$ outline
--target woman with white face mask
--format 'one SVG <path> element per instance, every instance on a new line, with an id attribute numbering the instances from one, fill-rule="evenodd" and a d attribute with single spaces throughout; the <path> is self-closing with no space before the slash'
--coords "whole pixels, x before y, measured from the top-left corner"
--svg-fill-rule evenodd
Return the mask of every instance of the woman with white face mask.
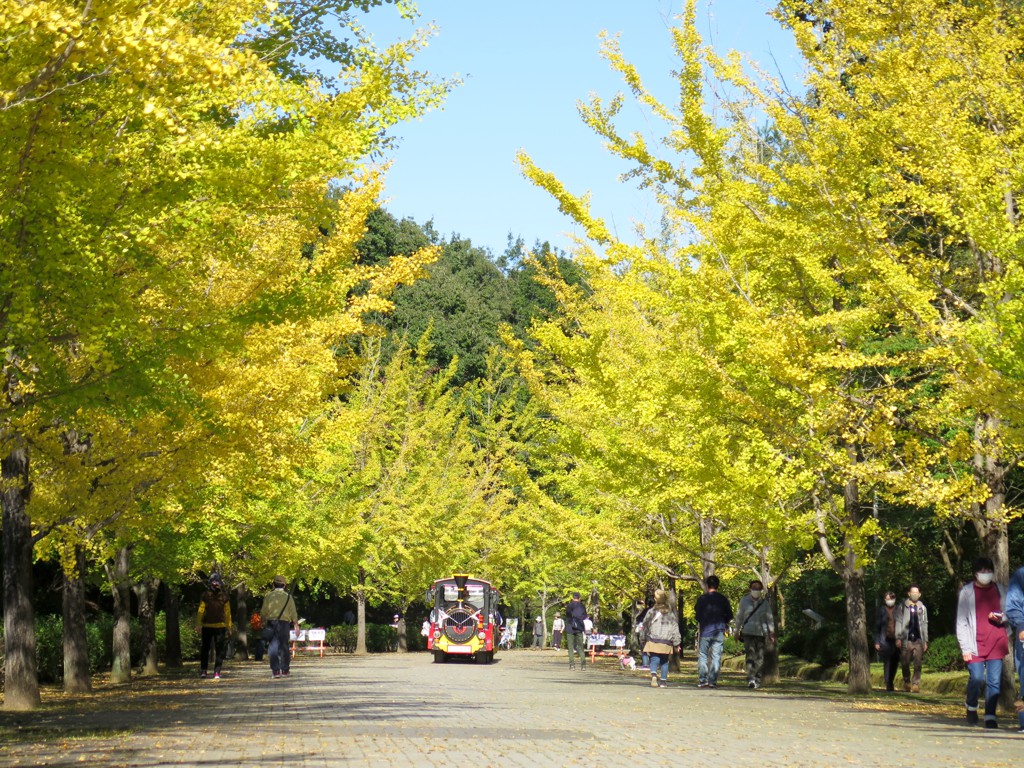
<path id="1" fill-rule="evenodd" d="M 962 588 L 959 595 L 956 625 L 956 634 L 969 674 L 966 696 L 966 718 L 969 724 L 978 724 L 978 703 L 981 686 L 985 684 L 984 724 L 986 728 L 997 728 L 996 707 L 999 698 L 1003 660 L 1009 650 L 1005 614 L 1005 586 L 994 582 L 994 568 L 992 560 L 986 557 L 978 557 L 972 564 L 974 579 Z"/>

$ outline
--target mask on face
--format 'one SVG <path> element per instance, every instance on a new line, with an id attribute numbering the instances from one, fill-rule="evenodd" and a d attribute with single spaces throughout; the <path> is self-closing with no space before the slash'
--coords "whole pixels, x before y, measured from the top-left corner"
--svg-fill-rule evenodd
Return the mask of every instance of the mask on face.
<path id="1" fill-rule="evenodd" d="M 751 589 L 750 592 L 751 597 L 756 600 L 760 599 L 762 595 L 762 590 L 755 590 Z"/>
<path id="2" fill-rule="evenodd" d="M 989 572 L 980 572 L 975 574 L 976 581 L 982 585 L 987 585 L 991 583 L 993 579 L 993 573 Z"/>
<path id="3" fill-rule="evenodd" d="M 914 603 L 918 602 L 920 598 L 920 595 L 909 595 L 909 600 Z"/>
<path id="4" fill-rule="evenodd" d="M 889 607 L 893 607 L 895 605 L 896 601 L 893 599 L 886 599 L 885 601 L 885 605 Z"/>

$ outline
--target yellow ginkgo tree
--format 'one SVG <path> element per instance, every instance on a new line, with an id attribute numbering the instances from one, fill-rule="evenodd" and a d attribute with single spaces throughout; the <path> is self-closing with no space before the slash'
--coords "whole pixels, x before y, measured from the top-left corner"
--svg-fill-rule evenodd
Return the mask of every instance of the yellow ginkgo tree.
<path id="1" fill-rule="evenodd" d="M 380 186 L 379 173 L 366 159 L 382 147 L 389 126 L 439 103 L 449 84 L 432 81 L 409 67 L 422 36 L 380 52 L 356 40 L 331 84 L 281 68 L 274 52 L 247 46 L 258 30 L 280 27 L 293 5 L 251 0 L 224 5 L 175 0 L 146 3 L 98 3 L 33 2 L 0 8 L 0 35 L 5 40 L 0 75 L 0 303 L 4 397 L 0 425 L 5 573 L 5 708 L 27 708 L 37 703 L 29 582 L 34 538 L 69 517 L 66 510 L 44 502 L 34 514 L 33 488 L 43 501 L 63 497 L 35 484 L 64 478 L 82 487 L 118 463 L 131 493 L 153 488 L 162 473 L 145 467 L 152 456 L 207 447 L 228 457 L 206 456 L 207 471 L 230 470 L 238 452 L 255 448 L 264 460 L 277 461 L 275 437 L 301 427 L 301 409 L 333 389 L 343 340 L 361 332 L 364 312 L 386 310 L 388 290 L 417 276 L 429 253 L 371 268 L 354 265 L 354 247 Z M 165 414 L 167 423 L 140 452 L 116 435 L 140 436 L 152 414 Z M 86 451 L 56 449 L 62 435 L 73 434 Z M 59 526 L 72 534 L 90 529 L 87 524 Z M 100 434 L 113 419 L 120 425 L 107 439 Z M 193 483 L 202 484 L 204 472 L 192 471 Z M 31 461 L 45 456 L 38 475 Z"/>

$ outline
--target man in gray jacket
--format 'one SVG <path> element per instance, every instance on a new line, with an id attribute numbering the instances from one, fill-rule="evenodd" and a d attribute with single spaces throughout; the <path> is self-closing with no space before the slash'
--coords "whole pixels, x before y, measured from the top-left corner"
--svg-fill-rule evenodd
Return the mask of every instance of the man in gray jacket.
<path id="1" fill-rule="evenodd" d="M 921 592 L 918 585 L 912 583 L 908 590 L 908 597 L 900 607 L 896 621 L 896 644 L 901 654 L 902 671 L 904 690 L 916 693 L 920 691 L 922 659 L 928 647 L 928 618 L 926 606 L 920 602 Z M 914 666 L 912 679 L 910 672 L 911 661 Z"/>
<path id="2" fill-rule="evenodd" d="M 773 614 L 762 583 L 755 579 L 749 583 L 749 592 L 740 601 L 736 618 L 737 638 L 745 643 L 746 669 L 749 689 L 760 688 L 766 643 L 775 641 L 775 630 Z"/>

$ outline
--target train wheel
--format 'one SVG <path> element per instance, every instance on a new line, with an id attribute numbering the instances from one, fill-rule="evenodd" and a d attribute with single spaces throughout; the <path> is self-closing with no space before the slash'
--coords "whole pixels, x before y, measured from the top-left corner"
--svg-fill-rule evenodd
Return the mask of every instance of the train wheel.
<path id="1" fill-rule="evenodd" d="M 444 651 L 438 650 L 434 650 L 434 663 L 443 664 L 447 662 L 447 656 Z"/>

